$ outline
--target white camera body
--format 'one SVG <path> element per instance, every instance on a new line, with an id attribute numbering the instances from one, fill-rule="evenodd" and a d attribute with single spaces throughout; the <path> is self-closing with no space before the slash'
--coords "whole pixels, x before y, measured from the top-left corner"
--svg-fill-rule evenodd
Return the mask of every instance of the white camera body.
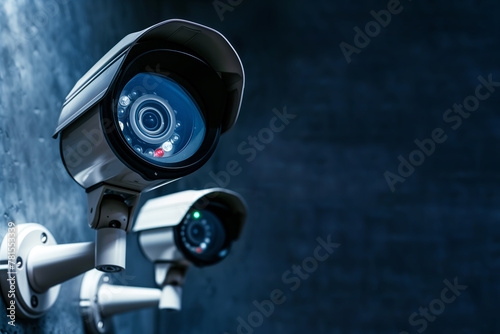
<path id="1" fill-rule="evenodd" d="M 244 71 L 238 55 L 225 37 L 215 30 L 189 21 L 175 19 L 165 21 L 125 37 L 117 44 L 84 75 L 66 97 L 54 137 L 59 136 L 62 161 L 70 176 L 87 191 L 88 203 L 88 224 L 97 231 L 96 254 L 96 269 L 110 272 L 123 270 L 125 266 L 125 234 L 130 231 L 133 217 L 140 193 L 187 175 L 199 169 L 210 157 L 216 148 L 220 135 L 230 129 L 236 121 L 239 113 L 244 86 Z"/>
<path id="2" fill-rule="evenodd" d="M 61 154 L 67 171 L 85 190 L 103 184 L 139 191 L 155 184 L 187 175 L 203 165 L 213 152 L 220 134 L 230 129 L 236 122 L 240 108 L 244 85 L 244 71 L 239 57 L 225 37 L 213 29 L 191 22 L 177 19 L 162 22 L 139 32 L 128 35 L 117 44 L 82 77 L 66 97 L 54 137 L 60 135 Z M 163 150 L 163 155 L 158 157 L 157 150 Z"/>
<path id="3" fill-rule="evenodd" d="M 221 260 L 228 254 L 231 243 L 239 237 L 245 221 L 247 213 L 246 204 L 240 195 L 232 191 L 221 188 L 214 188 L 203 190 L 190 190 L 148 200 L 138 213 L 133 230 L 139 234 L 139 243 L 146 257 L 153 263 L 162 262 L 177 262 L 188 261 L 200 266 L 212 264 Z M 216 218 L 221 224 L 223 231 L 203 220 L 205 214 L 210 220 L 215 217 L 209 216 L 210 212 L 214 213 Z M 211 245 L 219 247 L 216 249 L 210 249 Z M 210 251 L 212 256 L 203 256 Z M 226 240 L 217 240 L 217 236 Z M 183 229 L 183 224 L 187 226 Z"/>

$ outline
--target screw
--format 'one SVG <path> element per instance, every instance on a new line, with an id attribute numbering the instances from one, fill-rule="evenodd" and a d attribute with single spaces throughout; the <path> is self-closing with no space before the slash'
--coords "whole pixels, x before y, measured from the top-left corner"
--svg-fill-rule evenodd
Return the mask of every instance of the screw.
<path id="1" fill-rule="evenodd" d="M 17 268 L 20 269 L 22 267 L 23 263 L 22 259 L 21 257 L 17 257 Z"/>
<path id="2" fill-rule="evenodd" d="M 44 232 L 42 233 L 40 238 L 42 243 L 46 243 L 48 239 L 47 234 Z"/>
<path id="3" fill-rule="evenodd" d="M 31 304 L 33 308 L 36 308 L 38 305 L 38 300 L 37 296 L 33 295 L 31 298 Z"/>
<path id="4" fill-rule="evenodd" d="M 103 280 L 105 283 L 109 282 L 109 277 L 108 276 L 104 276 L 103 279 Z"/>

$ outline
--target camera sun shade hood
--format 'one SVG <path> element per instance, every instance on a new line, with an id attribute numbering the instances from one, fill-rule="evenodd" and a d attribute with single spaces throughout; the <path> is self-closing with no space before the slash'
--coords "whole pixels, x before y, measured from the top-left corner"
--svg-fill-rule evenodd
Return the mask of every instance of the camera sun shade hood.
<path id="1" fill-rule="evenodd" d="M 77 83 L 65 99 L 56 130 L 54 134 L 54 139 L 64 129 L 85 113 L 89 108 L 98 103 L 113 89 L 114 84 L 122 66 L 126 61 L 133 46 L 140 42 L 159 40 L 172 43 L 191 50 L 211 67 L 220 74 L 227 91 L 227 98 L 221 130 L 223 134 L 232 127 L 237 119 L 241 104 L 241 98 L 244 87 L 244 72 L 242 64 L 237 54 L 231 45 L 222 34 L 208 27 L 184 20 L 175 19 L 162 22 L 144 30 L 127 35 L 91 68 Z M 85 97 L 89 96 L 94 96 L 91 100 Z"/>
<path id="2" fill-rule="evenodd" d="M 201 209 L 209 203 L 219 203 L 225 205 L 234 213 L 235 221 L 231 222 L 237 227 L 235 238 L 239 237 L 247 215 L 247 208 L 244 200 L 238 193 L 222 188 L 212 188 L 203 190 L 190 190 L 159 197 L 148 200 L 137 215 L 135 223 L 133 228 L 133 232 L 138 232 L 160 228 L 171 227 L 178 225 L 183 219 L 191 208 Z"/>

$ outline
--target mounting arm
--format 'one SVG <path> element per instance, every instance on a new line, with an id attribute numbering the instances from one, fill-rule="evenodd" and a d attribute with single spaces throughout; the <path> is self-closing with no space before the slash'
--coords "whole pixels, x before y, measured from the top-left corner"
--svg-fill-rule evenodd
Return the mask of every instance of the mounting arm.
<path id="1" fill-rule="evenodd" d="M 112 315 L 153 307 L 158 307 L 161 309 L 180 310 L 180 294 L 181 288 L 168 285 L 162 289 L 117 285 L 114 284 L 110 275 L 100 271 L 92 270 L 86 273 L 82 281 L 80 293 L 80 311 L 88 333 L 96 334 L 113 333 Z"/>

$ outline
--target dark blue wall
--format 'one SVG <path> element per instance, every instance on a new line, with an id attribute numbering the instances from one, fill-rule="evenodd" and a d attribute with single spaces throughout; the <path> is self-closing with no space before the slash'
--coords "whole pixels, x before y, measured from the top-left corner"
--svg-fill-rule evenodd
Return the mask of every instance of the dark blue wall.
<path id="1" fill-rule="evenodd" d="M 481 77 L 500 82 L 500 20 L 500 4 L 494 1 L 402 1 L 399 7 L 392 1 L 314 1 L 234 1 L 220 17 L 211 1 L 129 2 L 85 2 L 55 0 L 59 9 L 31 41 L 20 43 L 16 37 L 33 22 L 32 15 L 45 10 L 44 2 L 5 2 L 0 9 L 1 44 L 0 89 L 0 134 L 3 156 L 1 206 L 6 220 L 41 222 L 53 231 L 60 242 L 92 240 L 93 235 L 85 225 L 85 198 L 83 192 L 69 177 L 50 166 L 60 166 L 56 142 L 50 139 L 62 99 L 77 79 L 108 49 L 124 35 L 164 19 L 179 17 L 202 23 L 224 32 L 240 55 L 247 73 L 247 85 L 240 118 L 236 126 L 223 136 L 213 159 L 198 172 L 149 196 L 208 185 L 217 174 L 220 184 L 244 194 L 250 209 L 247 226 L 228 259 L 213 267 L 189 270 L 184 297 L 184 309 L 179 313 L 146 311 L 115 317 L 119 333 L 237 333 L 240 325 L 239 333 L 334 333 L 351 334 L 419 332 L 446 334 L 499 333 L 500 232 L 498 136 L 500 91 L 479 90 L 479 94 L 491 93 L 465 118 L 450 110 L 455 104 L 472 103 Z M 57 333 L 82 332 L 76 305 L 79 279 L 67 283 L 53 311 L 33 325 L 25 323 L 18 333 L 51 332 Z M 134 285 L 153 286 L 152 270 L 138 250 L 134 236 L 129 237 L 128 271 Z M 370 12 L 388 8 L 394 11 L 387 26 L 371 32 L 370 41 L 355 38 L 355 29 L 375 19 Z M 281 131 L 269 132 L 274 116 L 285 111 L 295 116 Z M 343 41 L 357 48 L 348 64 L 340 46 Z M 435 138 L 433 154 L 418 153 L 417 141 L 426 143 L 428 153 L 433 132 Z M 239 172 L 226 178 L 227 163 L 232 160 L 239 162 Z M 316 248 L 329 238 L 335 244 L 330 254 Z M 399 168 L 400 160 L 413 161 L 420 166 Z M 393 190 L 385 180 L 389 174 L 394 182 Z M 252 137 L 262 138 L 252 150 Z M 273 295 L 280 305 L 265 302 Z M 259 312 L 254 300 L 267 308 Z M 311 260 L 315 254 L 324 261 Z M 277 298 L 280 289 L 285 297 Z"/>

